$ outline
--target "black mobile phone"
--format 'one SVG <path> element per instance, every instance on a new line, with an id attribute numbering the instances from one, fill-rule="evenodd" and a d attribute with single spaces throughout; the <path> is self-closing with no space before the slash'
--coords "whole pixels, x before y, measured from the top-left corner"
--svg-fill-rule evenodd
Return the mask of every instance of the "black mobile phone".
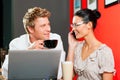
<path id="1" fill-rule="evenodd" d="M 74 31 L 73 30 L 72 34 L 75 39 L 76 39 L 76 36 Z"/>

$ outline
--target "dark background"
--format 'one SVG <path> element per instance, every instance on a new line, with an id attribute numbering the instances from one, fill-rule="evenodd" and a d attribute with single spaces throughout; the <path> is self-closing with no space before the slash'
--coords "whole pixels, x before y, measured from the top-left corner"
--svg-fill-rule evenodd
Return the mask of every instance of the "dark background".
<path id="1" fill-rule="evenodd" d="M 1 26 L 0 33 L 0 47 L 3 47 L 3 16 L 2 18 L 3 14 L 3 8 L 2 1 L 0 0 L 0 5 L 1 9 L 0 18 L 1 19 L 0 22 Z"/>

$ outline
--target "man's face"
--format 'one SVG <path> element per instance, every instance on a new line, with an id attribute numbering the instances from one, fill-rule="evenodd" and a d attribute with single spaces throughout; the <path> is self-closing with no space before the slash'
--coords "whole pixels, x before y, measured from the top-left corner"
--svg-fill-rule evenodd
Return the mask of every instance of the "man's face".
<path id="1" fill-rule="evenodd" d="M 50 38 L 50 33 L 51 29 L 50 24 L 48 17 L 40 17 L 36 19 L 35 18 L 34 24 L 35 24 L 34 28 L 31 29 L 31 34 L 30 32 L 31 38 L 34 38 L 34 40 L 46 40 Z"/>

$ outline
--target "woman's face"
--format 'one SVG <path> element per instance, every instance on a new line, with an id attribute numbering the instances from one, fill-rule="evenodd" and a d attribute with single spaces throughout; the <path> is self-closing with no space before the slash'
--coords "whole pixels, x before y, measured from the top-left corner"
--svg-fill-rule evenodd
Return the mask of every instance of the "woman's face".
<path id="1" fill-rule="evenodd" d="M 87 23 L 84 23 L 84 21 L 82 21 L 82 17 L 76 16 L 74 16 L 73 19 L 72 24 L 73 22 L 72 26 L 73 30 L 75 33 L 77 39 L 84 38 L 88 33 L 89 29 Z"/>

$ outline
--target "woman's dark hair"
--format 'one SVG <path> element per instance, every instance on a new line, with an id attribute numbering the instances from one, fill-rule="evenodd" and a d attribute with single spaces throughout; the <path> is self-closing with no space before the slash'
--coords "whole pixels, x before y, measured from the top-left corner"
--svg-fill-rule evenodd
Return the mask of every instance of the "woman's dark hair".
<path id="1" fill-rule="evenodd" d="M 84 22 L 87 23 L 90 21 L 91 21 L 93 25 L 93 29 L 97 28 L 96 27 L 98 17 L 99 19 L 101 15 L 99 11 L 95 10 L 85 9 L 81 9 L 83 10 L 79 10 L 75 13 L 75 17 L 76 16 L 82 17 Z"/>

